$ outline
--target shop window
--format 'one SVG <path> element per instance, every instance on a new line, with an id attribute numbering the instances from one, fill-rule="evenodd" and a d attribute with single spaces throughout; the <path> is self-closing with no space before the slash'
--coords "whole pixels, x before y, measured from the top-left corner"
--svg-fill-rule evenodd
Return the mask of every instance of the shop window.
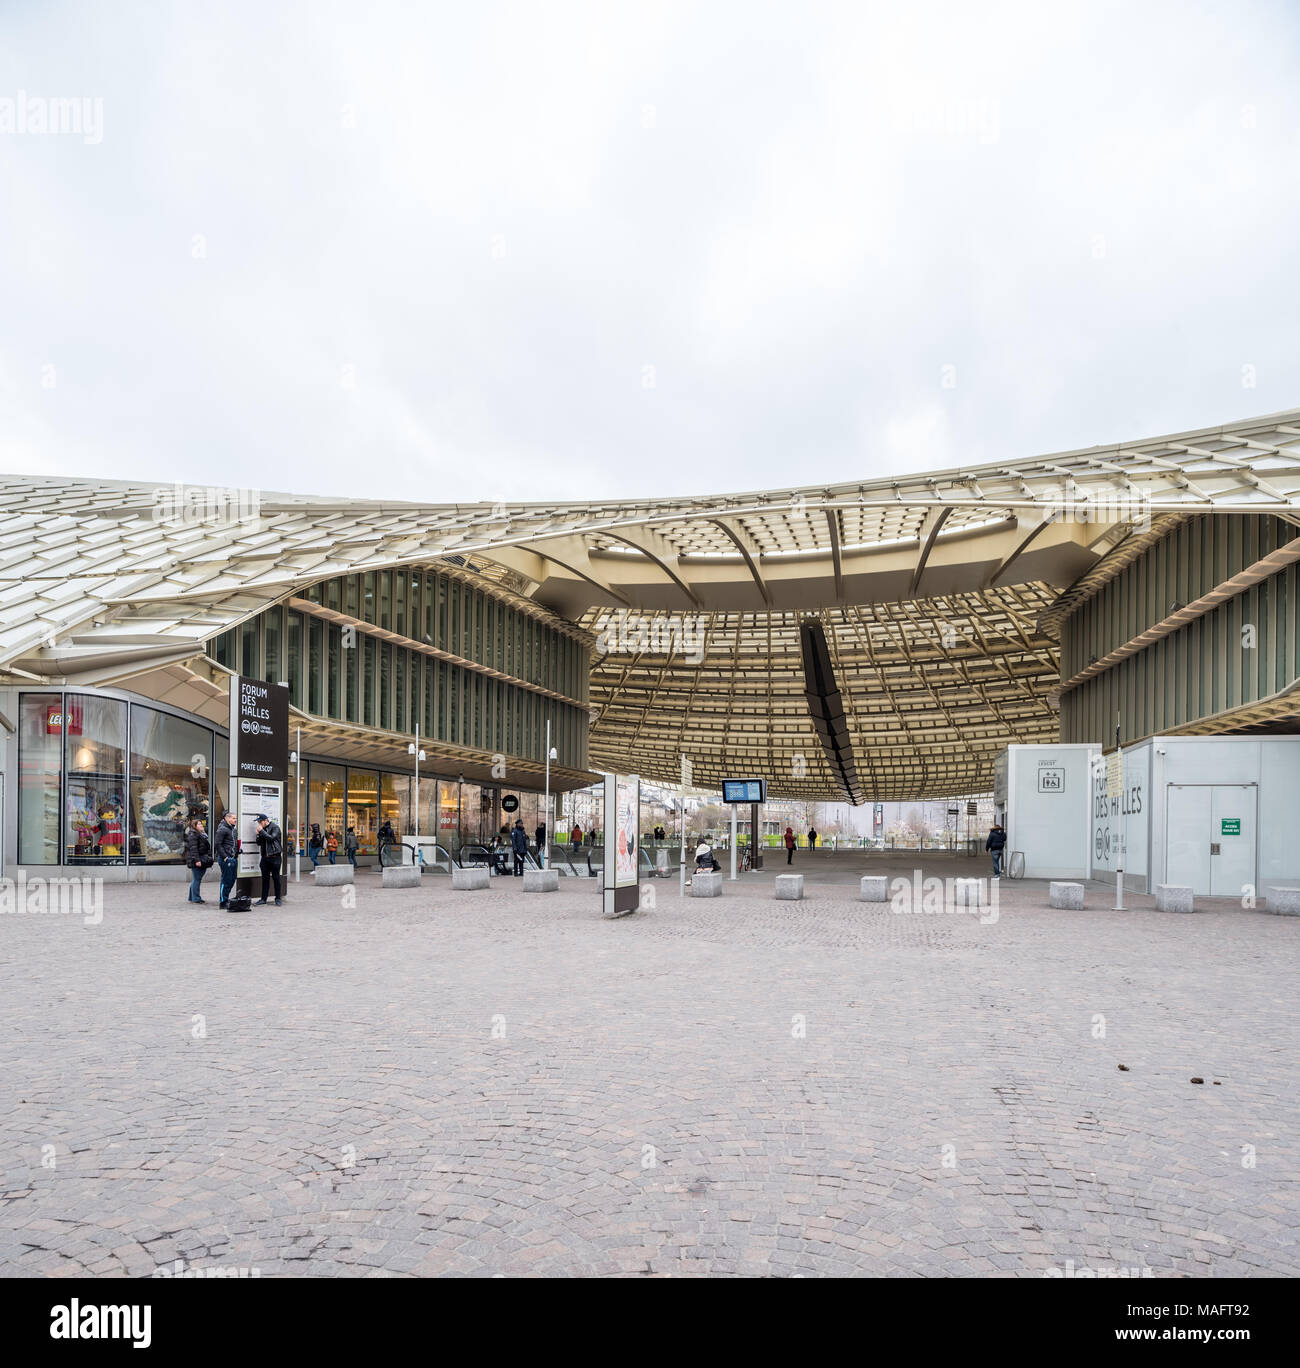
<path id="1" fill-rule="evenodd" d="M 186 824 L 196 818 L 209 822 L 212 754 L 212 732 L 189 721 L 142 706 L 132 704 L 131 717 L 130 857 L 133 863 L 183 863 Z"/>
<path id="2" fill-rule="evenodd" d="M 239 673 L 250 678 L 260 678 L 259 619 L 256 617 L 242 625 L 240 632 L 241 639 Z"/>
<path id="3" fill-rule="evenodd" d="M 313 761 L 306 767 L 307 815 L 308 831 L 304 838 L 304 849 L 311 824 L 319 826 L 323 837 L 332 831 L 338 839 L 340 852 L 344 847 L 344 836 L 347 823 L 345 801 L 345 769 L 340 766 Z"/>
<path id="4" fill-rule="evenodd" d="M 125 768 L 127 705 L 124 701 L 87 695 L 66 694 L 63 724 L 65 782 L 65 863 L 87 865 L 120 864 L 126 862 L 127 828 Z"/>
<path id="5" fill-rule="evenodd" d="M 21 696 L 19 710 L 18 787 L 18 861 L 25 865 L 55 865 L 59 863 L 59 816 L 61 756 L 65 720 L 62 694 L 57 693 L 28 693 Z"/>
<path id="6" fill-rule="evenodd" d="M 377 837 L 380 822 L 378 776 L 375 772 L 349 768 L 347 776 L 347 824 L 354 827 L 358 842 L 359 853 L 374 856 L 377 852 Z"/>

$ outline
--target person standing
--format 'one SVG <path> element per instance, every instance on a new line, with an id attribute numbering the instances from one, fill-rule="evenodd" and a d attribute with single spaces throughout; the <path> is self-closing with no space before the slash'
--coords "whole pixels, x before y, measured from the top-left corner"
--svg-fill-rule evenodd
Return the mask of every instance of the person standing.
<path id="1" fill-rule="evenodd" d="M 205 903 L 200 894 L 200 886 L 205 873 L 212 863 L 212 845 L 205 831 L 203 820 L 195 817 L 185 835 L 184 850 L 186 866 L 191 870 L 191 878 L 188 902 L 200 904 Z"/>
<path id="2" fill-rule="evenodd" d="M 332 831 L 326 834 L 325 843 L 325 847 L 327 854 L 329 863 L 332 865 L 336 864 L 336 856 L 338 848 L 338 839 L 336 834 Z"/>
<path id="3" fill-rule="evenodd" d="M 257 905 L 265 905 L 273 886 L 275 897 L 275 906 L 282 906 L 281 866 L 283 853 L 283 839 L 281 828 L 264 813 L 255 818 L 260 856 L 259 863 L 261 878 L 261 896 Z"/>
<path id="4" fill-rule="evenodd" d="M 344 844 L 345 854 L 353 868 L 357 869 L 357 861 L 358 841 L 354 826 L 349 826 L 346 830 Z"/>
<path id="5" fill-rule="evenodd" d="M 575 822 L 570 835 L 570 842 L 572 846 L 580 846 L 582 843 L 582 838 L 583 834 L 579 824 Z"/>
<path id="6" fill-rule="evenodd" d="M 817 836 L 818 834 L 814 828 L 810 827 L 808 834 L 808 842 L 810 850 L 814 850 L 816 846 Z"/>
<path id="7" fill-rule="evenodd" d="M 517 819 L 511 834 L 511 844 L 513 851 L 514 868 L 513 872 L 515 877 L 522 877 L 524 870 L 525 861 L 528 851 L 528 843 L 526 831 L 523 824 L 522 819 Z"/>
<path id="8" fill-rule="evenodd" d="M 540 864 L 543 862 L 547 836 L 547 828 L 544 822 L 538 825 L 535 832 L 537 857 Z"/>
<path id="9" fill-rule="evenodd" d="M 220 899 L 219 906 L 223 909 L 228 909 L 230 896 L 236 881 L 238 864 L 238 842 L 236 834 L 236 812 L 232 809 L 227 809 L 217 828 L 214 841 L 215 855 L 220 871 Z"/>
<path id="10" fill-rule="evenodd" d="M 993 869 L 993 877 L 1000 879 L 1002 872 L 1003 855 L 1007 839 L 1005 829 L 996 820 L 991 827 L 987 836 L 985 850 L 991 854 Z"/>
<path id="11" fill-rule="evenodd" d="M 784 844 L 787 851 L 787 866 L 791 865 L 796 844 L 796 839 L 791 827 L 787 826 L 784 833 Z"/>

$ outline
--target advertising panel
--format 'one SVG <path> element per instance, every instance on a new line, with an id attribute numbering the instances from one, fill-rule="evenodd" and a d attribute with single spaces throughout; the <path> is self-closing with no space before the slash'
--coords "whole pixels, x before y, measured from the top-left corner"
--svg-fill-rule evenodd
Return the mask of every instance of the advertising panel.
<path id="1" fill-rule="evenodd" d="M 639 862 L 640 794 L 639 777 L 607 774 L 604 783 L 604 913 L 609 916 L 623 915 L 636 910 L 639 903 Z"/>

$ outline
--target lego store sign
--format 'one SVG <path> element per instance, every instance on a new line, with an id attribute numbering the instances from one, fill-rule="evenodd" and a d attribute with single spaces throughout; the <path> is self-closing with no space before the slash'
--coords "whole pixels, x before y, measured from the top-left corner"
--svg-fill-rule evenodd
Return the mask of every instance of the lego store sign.
<path id="1" fill-rule="evenodd" d="M 58 706 L 49 706 L 46 713 L 46 734 L 61 734 L 66 729 L 68 735 L 80 735 L 82 731 L 82 721 L 81 708 L 75 705 L 66 709 Z"/>

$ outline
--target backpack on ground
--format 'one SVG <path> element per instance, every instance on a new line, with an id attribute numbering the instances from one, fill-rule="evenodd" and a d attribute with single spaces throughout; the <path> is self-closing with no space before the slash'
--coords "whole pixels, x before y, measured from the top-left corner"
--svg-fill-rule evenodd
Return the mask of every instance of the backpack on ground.
<path id="1" fill-rule="evenodd" d="M 250 895 L 244 894 L 237 894 L 231 896 L 228 902 L 228 911 L 233 912 L 246 912 L 251 910 L 252 906 L 252 900 Z"/>

